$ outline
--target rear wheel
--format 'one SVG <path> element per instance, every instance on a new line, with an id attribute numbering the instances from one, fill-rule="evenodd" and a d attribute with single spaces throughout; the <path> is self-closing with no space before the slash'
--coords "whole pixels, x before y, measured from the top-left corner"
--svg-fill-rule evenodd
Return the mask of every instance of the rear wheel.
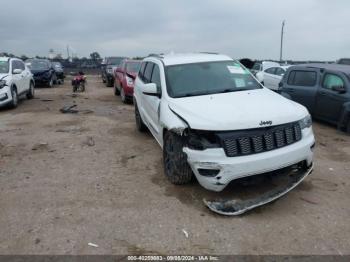
<path id="1" fill-rule="evenodd" d="M 193 179 L 193 173 L 187 161 L 187 155 L 183 152 L 184 142 L 182 137 L 172 132 L 167 132 L 164 136 L 163 153 L 164 171 L 166 176 L 171 183 L 178 185 L 188 184 Z"/>
<path id="2" fill-rule="evenodd" d="M 10 105 L 12 108 L 16 108 L 18 105 L 18 96 L 17 89 L 14 87 L 12 87 L 11 90 L 12 100 L 10 104 Z"/>
<path id="3" fill-rule="evenodd" d="M 34 89 L 34 85 L 31 81 L 29 89 L 26 95 L 27 99 L 33 99 L 34 97 L 34 91 L 35 93 Z"/>
<path id="4" fill-rule="evenodd" d="M 144 132 L 148 129 L 147 128 L 142 119 L 137 105 L 135 101 L 135 118 L 136 124 L 138 131 L 143 132 Z"/>

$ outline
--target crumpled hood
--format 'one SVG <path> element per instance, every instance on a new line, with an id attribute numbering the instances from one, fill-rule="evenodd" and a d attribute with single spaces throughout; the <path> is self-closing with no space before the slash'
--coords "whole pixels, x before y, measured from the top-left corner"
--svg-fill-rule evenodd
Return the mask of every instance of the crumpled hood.
<path id="1" fill-rule="evenodd" d="M 256 128 L 261 127 L 260 123 L 263 121 L 272 121 L 273 126 L 300 120 L 308 114 L 307 109 L 303 106 L 285 98 L 278 94 L 265 88 L 256 90 L 242 91 L 210 95 L 181 98 L 171 98 L 169 102 L 169 107 L 189 124 L 192 129 L 223 131 L 224 130 L 236 130 Z"/>

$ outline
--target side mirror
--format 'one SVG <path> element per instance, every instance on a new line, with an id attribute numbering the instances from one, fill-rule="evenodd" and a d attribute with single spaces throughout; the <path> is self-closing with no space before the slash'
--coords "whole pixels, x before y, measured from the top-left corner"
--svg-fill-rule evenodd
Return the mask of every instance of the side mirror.
<path id="1" fill-rule="evenodd" d="M 332 86 L 331 88 L 332 90 L 337 92 L 340 93 L 345 93 L 346 91 L 345 87 L 343 86 Z"/>
<path id="2" fill-rule="evenodd" d="M 150 83 L 146 84 L 141 87 L 141 92 L 142 90 L 143 94 L 147 95 L 160 97 L 160 94 L 158 92 L 157 87 L 155 83 Z"/>
<path id="3" fill-rule="evenodd" d="M 14 69 L 13 72 L 13 74 L 20 74 L 24 71 L 21 69 Z"/>

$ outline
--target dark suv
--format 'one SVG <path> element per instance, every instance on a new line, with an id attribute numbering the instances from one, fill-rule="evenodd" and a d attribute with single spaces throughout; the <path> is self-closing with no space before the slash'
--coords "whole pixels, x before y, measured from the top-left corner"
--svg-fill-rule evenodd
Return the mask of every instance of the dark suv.
<path id="1" fill-rule="evenodd" d="M 108 87 L 112 87 L 114 84 L 114 71 L 116 67 L 118 67 L 125 58 L 126 57 L 106 57 L 102 63 L 101 68 L 101 75 L 103 83 L 106 83 L 107 88 Z"/>
<path id="2" fill-rule="evenodd" d="M 24 62 L 28 66 L 32 73 L 35 81 L 35 85 L 42 85 L 47 86 L 51 88 L 56 83 L 57 79 L 56 73 L 54 68 L 52 64 L 49 60 L 45 59 L 29 59 Z"/>
<path id="3" fill-rule="evenodd" d="M 281 82 L 280 85 L 282 95 L 305 106 L 315 118 L 326 121 L 333 124 L 337 124 L 338 128 L 344 131 L 350 132 L 350 66 L 335 64 L 305 64 L 303 65 L 293 66 L 288 69 Z"/>

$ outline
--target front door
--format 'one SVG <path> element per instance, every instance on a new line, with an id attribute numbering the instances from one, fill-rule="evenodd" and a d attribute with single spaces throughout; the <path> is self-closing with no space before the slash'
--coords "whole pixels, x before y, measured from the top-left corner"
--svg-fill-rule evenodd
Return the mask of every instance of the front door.
<path id="1" fill-rule="evenodd" d="M 347 91 L 346 83 L 346 79 L 341 74 L 333 72 L 328 72 L 324 74 L 322 84 L 317 93 L 315 115 L 320 118 L 333 123 L 337 123 L 339 119 L 344 102 L 346 102 L 347 98 L 347 93 L 340 93 L 332 89 L 333 86 L 343 87 Z"/>

